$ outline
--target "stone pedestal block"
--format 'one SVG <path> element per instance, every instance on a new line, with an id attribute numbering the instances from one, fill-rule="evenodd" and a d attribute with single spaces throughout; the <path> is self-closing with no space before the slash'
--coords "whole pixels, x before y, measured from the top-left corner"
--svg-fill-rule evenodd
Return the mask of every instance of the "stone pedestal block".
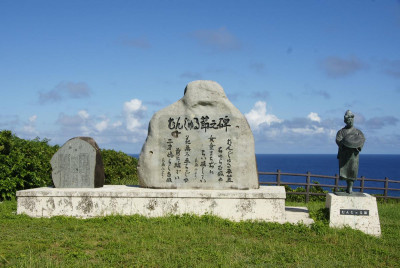
<path id="1" fill-rule="evenodd" d="M 326 197 L 326 206 L 330 211 L 330 227 L 341 228 L 347 226 L 351 228 L 359 230 L 367 234 L 377 236 L 381 236 L 381 231 L 376 198 L 368 194 L 364 194 L 355 196 L 349 195 L 337 195 L 329 192 Z"/>
<path id="2" fill-rule="evenodd" d="M 263 186 L 258 189 L 246 190 L 223 190 L 153 189 L 119 185 L 106 185 L 102 188 L 84 189 L 78 188 L 74 189 L 62 188 L 40 188 L 17 191 L 18 205 L 17 214 L 23 213 L 33 217 L 70 216 L 85 218 L 118 214 L 119 215 L 129 215 L 138 214 L 149 217 L 157 217 L 169 215 L 180 215 L 186 213 L 199 215 L 210 214 L 235 221 L 246 220 L 255 220 L 277 222 L 294 222 L 306 221 L 305 217 L 296 220 L 294 216 L 286 220 L 285 202 L 286 194 L 283 186 Z"/>

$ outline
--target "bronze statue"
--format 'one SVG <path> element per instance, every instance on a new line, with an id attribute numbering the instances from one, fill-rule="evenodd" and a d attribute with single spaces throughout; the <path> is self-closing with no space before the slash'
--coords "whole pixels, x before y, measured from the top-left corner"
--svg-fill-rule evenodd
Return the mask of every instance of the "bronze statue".
<path id="1" fill-rule="evenodd" d="M 365 138 L 362 132 L 354 127 L 354 114 L 349 110 L 347 110 L 344 116 L 344 121 L 346 126 L 337 132 L 336 138 L 336 142 L 338 146 L 338 151 L 337 158 L 339 159 L 340 179 L 342 180 L 346 180 L 347 184 L 346 192 L 351 195 L 354 181 L 357 179 L 359 164 L 359 154 L 365 142 Z"/>

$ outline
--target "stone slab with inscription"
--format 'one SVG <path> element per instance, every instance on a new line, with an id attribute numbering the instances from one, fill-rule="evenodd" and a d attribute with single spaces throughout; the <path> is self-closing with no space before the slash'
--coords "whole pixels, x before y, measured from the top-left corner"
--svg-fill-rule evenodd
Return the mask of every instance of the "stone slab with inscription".
<path id="1" fill-rule="evenodd" d="M 96 142 L 91 137 L 77 137 L 69 140 L 54 154 L 51 160 L 53 182 L 56 188 L 94 188 L 103 187 L 105 179 L 104 169 L 100 150 Z"/>
<path id="2" fill-rule="evenodd" d="M 347 194 L 348 195 L 340 195 L 328 193 L 326 197 L 326 206 L 330 211 L 330 227 L 341 228 L 347 226 L 351 228 L 359 230 L 367 234 L 377 236 L 381 236 L 381 230 L 377 205 L 376 198 L 368 194 L 359 195 L 359 196 Z"/>
<path id="3" fill-rule="evenodd" d="M 259 188 L 254 146 L 254 138 L 248 123 L 243 114 L 228 100 L 222 87 L 217 82 L 200 80 L 189 83 L 185 89 L 184 96 L 178 101 L 154 114 L 149 124 L 148 136 L 141 152 L 138 165 L 139 182 L 141 187 L 172 189 L 170 188 L 202 189 L 255 189 Z"/>

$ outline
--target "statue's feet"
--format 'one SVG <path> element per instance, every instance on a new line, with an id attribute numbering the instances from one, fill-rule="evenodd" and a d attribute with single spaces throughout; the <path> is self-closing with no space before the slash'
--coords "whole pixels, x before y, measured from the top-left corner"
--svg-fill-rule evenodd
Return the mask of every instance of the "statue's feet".
<path id="1" fill-rule="evenodd" d="M 346 193 L 351 194 L 352 194 L 352 189 L 346 189 Z"/>

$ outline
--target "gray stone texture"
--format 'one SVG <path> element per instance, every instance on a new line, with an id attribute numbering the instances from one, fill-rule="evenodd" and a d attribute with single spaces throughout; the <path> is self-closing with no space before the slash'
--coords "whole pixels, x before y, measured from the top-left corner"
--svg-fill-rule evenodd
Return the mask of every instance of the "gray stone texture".
<path id="1" fill-rule="evenodd" d="M 377 198 L 365 193 L 361 196 L 356 196 L 347 194 L 347 196 L 328 193 L 326 196 L 326 206 L 329 210 L 330 227 L 342 228 L 347 226 L 354 229 L 359 230 L 367 234 L 377 236 L 381 236 L 381 230 L 378 209 L 376 199 Z M 356 213 L 362 211 L 368 211 L 367 216 L 363 213 Z M 341 210 L 350 211 L 350 213 L 341 213 Z"/>
<path id="2" fill-rule="evenodd" d="M 213 189 L 255 189 L 259 187 L 255 156 L 253 135 L 246 119 L 242 113 L 228 100 L 222 87 L 215 81 L 193 81 L 186 86 L 184 96 L 178 101 L 154 114 L 149 124 L 148 136 L 141 152 L 138 165 L 139 182 L 141 187 L 158 188 Z"/>
<path id="3" fill-rule="evenodd" d="M 104 169 L 100 150 L 96 142 L 91 137 L 77 137 L 69 140 L 54 154 L 51 160 L 53 182 L 56 188 L 94 188 L 103 187 L 105 179 Z"/>
<path id="4" fill-rule="evenodd" d="M 148 217 L 161 217 L 171 215 L 193 214 L 198 215 L 213 215 L 235 221 L 248 220 L 255 220 L 284 223 L 289 222 L 293 223 L 304 222 L 308 219 L 308 213 L 299 217 L 293 217 L 293 210 L 290 217 L 286 217 L 285 202 L 286 194 L 283 186 L 262 186 L 258 189 L 244 190 L 220 190 L 186 189 L 155 189 L 118 185 L 106 185 L 102 188 L 90 189 L 60 189 L 47 187 L 18 191 L 17 196 L 18 204 L 16 213 L 36 217 L 70 216 L 86 218 L 113 215 L 133 215 L 137 214 Z"/>

